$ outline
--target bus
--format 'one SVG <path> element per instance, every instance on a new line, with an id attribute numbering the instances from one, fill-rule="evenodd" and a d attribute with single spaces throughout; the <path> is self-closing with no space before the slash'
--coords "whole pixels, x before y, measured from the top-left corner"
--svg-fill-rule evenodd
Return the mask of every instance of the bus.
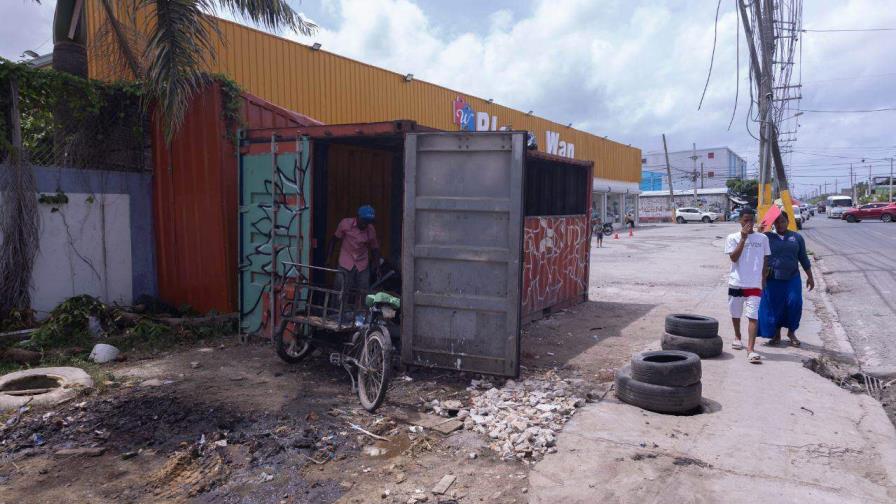
<path id="1" fill-rule="evenodd" d="M 853 202 L 852 198 L 848 196 L 835 195 L 826 197 L 826 214 L 828 218 L 833 218 L 840 219 L 844 211 L 845 210 L 853 206 Z"/>

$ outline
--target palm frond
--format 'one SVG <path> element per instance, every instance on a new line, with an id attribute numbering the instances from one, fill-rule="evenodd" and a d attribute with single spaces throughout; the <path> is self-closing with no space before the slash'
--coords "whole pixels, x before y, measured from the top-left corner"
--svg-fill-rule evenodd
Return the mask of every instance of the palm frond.
<path id="1" fill-rule="evenodd" d="M 101 5 L 106 15 L 101 20 L 94 39 L 91 43 L 97 47 L 100 53 L 106 55 L 111 70 L 117 74 L 125 69 L 129 69 L 135 79 L 142 80 L 144 71 L 138 56 L 146 45 L 143 35 L 136 25 L 136 13 L 138 0 L 117 0 L 118 12 L 114 8 L 111 0 L 101 0 Z"/>
<path id="2" fill-rule="evenodd" d="M 144 54 L 144 60 L 146 65 L 145 80 L 147 96 L 154 104 L 163 119 L 166 141 L 170 142 L 173 135 L 182 126 L 186 111 L 196 93 L 210 81 L 207 71 L 209 60 L 216 58 L 213 37 L 220 35 L 216 22 L 206 14 L 212 6 L 211 0 L 143 0 L 144 4 L 151 4 L 155 10 L 155 15 L 144 29 L 149 36 Z"/>
<path id="3" fill-rule="evenodd" d="M 304 35 L 311 35 L 318 29 L 317 25 L 292 9 L 286 0 L 217 0 L 216 3 L 221 7 L 228 10 L 234 15 L 242 17 L 262 26 L 267 29 L 276 30 L 284 27 L 292 29 Z"/>

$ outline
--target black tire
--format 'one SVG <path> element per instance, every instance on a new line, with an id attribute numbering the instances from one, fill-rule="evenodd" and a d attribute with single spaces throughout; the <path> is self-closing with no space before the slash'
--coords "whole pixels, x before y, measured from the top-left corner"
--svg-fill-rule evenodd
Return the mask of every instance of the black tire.
<path id="1" fill-rule="evenodd" d="M 681 218 L 680 216 L 676 218 L 676 222 L 679 224 L 685 224 L 686 222 L 686 221 L 682 216 Z"/>
<path id="2" fill-rule="evenodd" d="M 668 315 L 665 320 L 665 332 L 676 335 L 694 338 L 710 338 L 714 337 L 718 334 L 719 324 L 717 320 L 711 317 L 692 314 L 679 313 Z"/>
<path id="3" fill-rule="evenodd" d="M 846 217 L 846 221 L 850 223 L 854 223 L 858 222 L 858 221 L 855 216 L 851 215 L 849 215 Z"/>
<path id="4" fill-rule="evenodd" d="M 696 354 L 701 358 L 711 358 L 721 355 L 723 347 L 723 342 L 721 337 L 717 335 L 712 338 L 693 338 L 665 333 L 662 338 L 661 343 L 662 350 L 679 350 Z"/>
<path id="5" fill-rule="evenodd" d="M 891 214 L 884 214 L 881 216 L 881 220 L 884 222 L 893 222 L 894 220 L 894 216 Z"/>
<path id="6" fill-rule="evenodd" d="M 654 412 L 679 414 L 692 412 L 700 406 L 702 395 L 702 384 L 698 382 L 684 387 L 673 387 L 646 383 L 635 380 L 631 377 L 631 368 L 627 365 L 617 373 L 615 384 L 615 391 L 617 398 L 626 403 Z"/>
<path id="7" fill-rule="evenodd" d="M 285 341 L 284 334 L 287 330 L 292 331 L 287 320 L 282 319 L 279 323 L 273 336 L 273 341 L 277 355 L 282 361 L 292 364 L 298 363 L 308 356 L 313 350 L 313 346 L 307 341 L 299 341 L 296 334 L 294 333 L 291 341 Z"/>
<path id="8" fill-rule="evenodd" d="M 605 236 L 609 236 L 612 235 L 613 231 L 612 226 L 610 226 L 603 229 L 603 233 Z"/>
<path id="9" fill-rule="evenodd" d="M 358 383 L 358 396 L 363 407 L 370 412 L 375 411 L 381 404 L 385 398 L 391 376 L 392 361 L 391 357 L 392 351 L 391 339 L 379 329 L 373 329 L 368 334 L 366 338 L 358 360 L 361 365 L 373 371 L 369 373 L 359 366 L 357 379 Z"/>
<path id="10" fill-rule="evenodd" d="M 677 387 L 684 387 L 700 382 L 702 372 L 700 359 L 698 355 L 690 352 L 665 350 L 661 351 L 643 352 L 632 357 L 631 362 L 631 377 L 635 380 L 649 384 Z"/>
<path id="11" fill-rule="evenodd" d="M 702 219 L 701 218 L 702 222 L 707 224 L 711 223 L 711 221 L 710 217 L 706 216 L 705 215 Z"/>

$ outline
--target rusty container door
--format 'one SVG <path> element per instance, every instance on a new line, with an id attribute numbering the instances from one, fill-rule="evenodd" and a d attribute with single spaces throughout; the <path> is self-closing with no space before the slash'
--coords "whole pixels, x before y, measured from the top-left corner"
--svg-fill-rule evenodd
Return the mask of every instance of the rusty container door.
<path id="1" fill-rule="evenodd" d="M 406 364 L 444 368 L 516 377 L 519 371 L 521 259 L 523 217 L 523 178 L 524 134 L 519 132 L 484 132 L 480 133 L 424 133 L 407 135 L 405 146 L 405 199 L 402 248 L 402 361 Z"/>

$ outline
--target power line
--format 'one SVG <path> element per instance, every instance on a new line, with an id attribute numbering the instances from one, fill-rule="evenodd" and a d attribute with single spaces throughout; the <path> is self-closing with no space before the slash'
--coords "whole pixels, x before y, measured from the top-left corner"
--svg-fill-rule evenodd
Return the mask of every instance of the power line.
<path id="1" fill-rule="evenodd" d="M 868 32 L 891 31 L 896 31 L 896 28 L 862 28 L 858 29 L 804 29 L 800 31 L 805 32 L 826 33 L 839 32 Z"/>
<path id="2" fill-rule="evenodd" d="M 896 110 L 896 107 L 888 107 L 886 108 L 873 109 L 859 110 L 824 110 L 802 109 L 798 109 L 799 112 L 820 113 L 872 113 L 877 112 L 892 111 Z"/>

